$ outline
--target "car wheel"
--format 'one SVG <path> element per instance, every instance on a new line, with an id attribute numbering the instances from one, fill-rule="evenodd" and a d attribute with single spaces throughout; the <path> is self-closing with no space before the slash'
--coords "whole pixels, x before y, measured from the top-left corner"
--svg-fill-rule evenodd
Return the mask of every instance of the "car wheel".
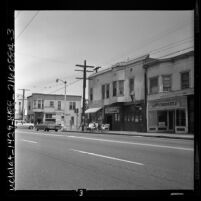
<path id="1" fill-rule="evenodd" d="M 33 126 L 30 126 L 29 129 L 33 129 Z"/>
<path id="2" fill-rule="evenodd" d="M 57 132 L 59 130 L 56 129 L 55 131 Z"/>
<path id="3" fill-rule="evenodd" d="M 36 130 L 38 131 L 40 129 L 37 128 Z"/>

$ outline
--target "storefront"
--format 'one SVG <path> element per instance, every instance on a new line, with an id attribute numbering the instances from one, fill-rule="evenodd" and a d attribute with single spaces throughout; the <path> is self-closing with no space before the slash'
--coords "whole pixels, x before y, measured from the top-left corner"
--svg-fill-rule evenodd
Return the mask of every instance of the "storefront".
<path id="1" fill-rule="evenodd" d="M 142 132 L 146 132 L 146 116 L 144 104 L 144 101 L 138 101 L 140 102 L 136 104 L 136 103 L 125 104 L 123 110 L 123 116 L 124 124 L 123 126 L 125 131 L 133 131 Z"/>
<path id="2" fill-rule="evenodd" d="M 122 130 L 122 123 L 121 106 L 120 104 L 116 104 L 114 105 L 106 106 L 104 109 L 104 123 L 109 124 L 110 126 L 110 130 L 115 130 L 113 131 L 117 130 L 119 130 L 117 131 Z"/>
<path id="3" fill-rule="evenodd" d="M 148 112 L 148 117 L 147 122 L 148 132 L 157 132 L 178 133 L 187 133 L 188 131 L 188 114 L 187 101 L 187 97 L 185 96 L 181 96 L 179 97 L 169 98 L 157 100 L 149 101 L 148 102 L 147 108 Z"/>

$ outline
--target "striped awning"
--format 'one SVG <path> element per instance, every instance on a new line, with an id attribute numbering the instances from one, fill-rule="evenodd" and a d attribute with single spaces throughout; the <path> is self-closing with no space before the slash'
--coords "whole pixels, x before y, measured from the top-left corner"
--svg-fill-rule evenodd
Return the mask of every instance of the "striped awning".
<path id="1" fill-rule="evenodd" d="M 90 108 L 86 110 L 85 113 L 94 113 L 101 109 L 102 108 Z"/>

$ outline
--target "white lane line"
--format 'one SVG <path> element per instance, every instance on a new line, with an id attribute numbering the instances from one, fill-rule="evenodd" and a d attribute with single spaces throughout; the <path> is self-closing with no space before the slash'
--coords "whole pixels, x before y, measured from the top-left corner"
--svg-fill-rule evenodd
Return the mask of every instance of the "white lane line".
<path id="1" fill-rule="evenodd" d="M 81 139 L 92 140 L 99 141 L 110 142 L 126 144 L 137 145 L 146 146 L 162 148 L 166 148 L 173 149 L 189 151 L 194 151 L 194 149 L 193 148 L 177 147 L 173 146 L 159 145 L 155 144 L 139 143 L 129 142 L 125 141 L 109 140 L 97 138 L 91 138 L 85 137 L 73 136 L 67 135 L 69 136 L 64 135 L 54 134 L 41 133 L 33 132 L 35 133 L 31 132 L 23 132 L 21 133 L 35 134 L 44 135 L 53 136 L 57 136 L 68 137 Z"/>
<path id="2" fill-rule="evenodd" d="M 79 150 L 73 149 L 69 149 L 71 150 L 82 153 L 95 156 L 106 158 L 114 160 L 116 160 L 120 161 L 134 164 L 139 165 L 144 165 L 144 164 L 137 162 L 127 160 L 114 157 L 104 155 L 92 153 Z"/>
<path id="3" fill-rule="evenodd" d="M 112 142 L 126 144 L 138 145 L 147 146 L 157 147 L 164 148 L 174 149 L 183 150 L 189 151 L 193 151 L 195 150 L 191 148 L 177 147 L 171 146 L 161 145 L 151 144 L 141 143 L 137 143 L 124 141 L 108 140 L 96 138 L 79 137 L 77 137 L 79 136 L 67 136 L 65 137 L 78 138 L 83 139 L 94 140 L 99 141 Z"/>
<path id="4" fill-rule="evenodd" d="M 22 139 L 22 141 L 24 141 L 33 143 L 37 143 L 39 142 L 33 141 Z"/>

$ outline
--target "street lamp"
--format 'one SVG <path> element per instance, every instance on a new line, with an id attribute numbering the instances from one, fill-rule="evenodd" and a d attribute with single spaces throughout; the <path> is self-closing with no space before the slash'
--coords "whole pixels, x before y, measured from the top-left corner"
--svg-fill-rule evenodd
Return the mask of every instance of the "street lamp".
<path id="1" fill-rule="evenodd" d="M 65 116 L 66 108 L 66 87 L 67 81 L 62 80 L 57 78 L 56 80 L 57 84 L 59 81 L 63 82 L 65 86 L 65 90 L 64 103 L 64 127 L 66 127 L 66 114 Z"/>

